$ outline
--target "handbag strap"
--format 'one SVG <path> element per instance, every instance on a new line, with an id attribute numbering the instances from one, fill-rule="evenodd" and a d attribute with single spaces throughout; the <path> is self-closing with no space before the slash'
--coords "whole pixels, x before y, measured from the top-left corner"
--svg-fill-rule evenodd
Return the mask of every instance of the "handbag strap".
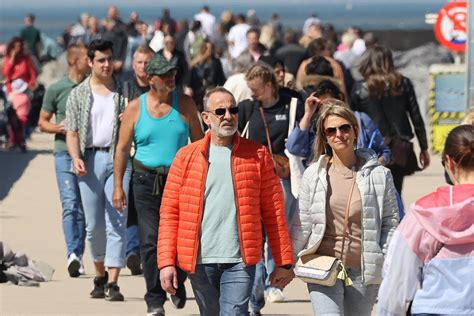
<path id="1" fill-rule="evenodd" d="M 269 152 L 273 156 L 272 146 L 270 137 L 268 125 L 265 118 L 263 109 L 263 105 L 262 107 L 260 103 L 259 105 L 259 110 L 264 126 L 267 140 Z"/>
<path id="2" fill-rule="evenodd" d="M 293 130 L 295 126 L 296 119 L 296 115 L 297 105 L 298 99 L 293 97 L 294 98 L 291 98 L 289 114 L 288 136 L 290 136 L 290 135 Z"/>
<path id="3" fill-rule="evenodd" d="M 341 256 L 341 262 L 343 259 L 345 243 L 346 235 L 348 238 L 349 233 L 348 232 L 348 227 L 349 213 L 350 205 L 352 198 L 353 191 L 355 186 L 356 179 L 356 175 L 353 174 L 353 178 L 350 191 L 348 200 L 345 211 L 344 226 L 344 231 L 342 243 Z"/>

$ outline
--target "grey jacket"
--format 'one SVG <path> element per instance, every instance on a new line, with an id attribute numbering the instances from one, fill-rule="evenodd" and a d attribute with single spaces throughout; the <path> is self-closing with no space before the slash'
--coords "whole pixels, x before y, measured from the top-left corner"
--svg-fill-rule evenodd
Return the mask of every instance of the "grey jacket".
<path id="1" fill-rule="evenodd" d="M 362 256 L 361 260 L 362 274 L 362 280 L 364 284 L 380 284 L 383 261 L 389 244 L 390 238 L 399 222 L 398 207 L 392 177 L 390 171 L 379 164 L 376 154 L 371 149 L 357 149 L 356 153 L 358 160 L 363 162 L 361 167 L 356 176 L 356 183 L 361 195 L 362 211 Z M 299 215 L 295 218 L 291 232 L 294 254 L 298 256 L 316 253 L 325 233 L 326 223 L 327 174 L 327 164 L 329 160 L 329 156 L 321 156 L 319 160 L 308 168 L 305 172 L 302 179 L 299 196 Z"/>

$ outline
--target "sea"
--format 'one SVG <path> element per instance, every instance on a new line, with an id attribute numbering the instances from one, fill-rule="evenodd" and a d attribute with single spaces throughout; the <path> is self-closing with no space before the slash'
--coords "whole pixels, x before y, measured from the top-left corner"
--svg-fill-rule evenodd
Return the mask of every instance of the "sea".
<path id="1" fill-rule="evenodd" d="M 223 11 L 229 10 L 236 14 L 241 13 L 246 14 L 248 10 L 254 9 L 261 22 L 267 21 L 273 13 L 278 13 L 282 23 L 286 28 L 301 29 L 305 19 L 314 13 L 324 23 L 332 23 L 339 31 L 351 26 L 357 26 L 365 30 L 431 30 L 433 26 L 425 23 L 425 14 L 437 12 L 448 0 L 423 1 L 419 4 L 416 0 L 400 3 L 396 0 L 390 1 L 381 0 L 374 3 L 361 2 L 357 0 L 337 2 L 315 0 L 315 5 L 296 5 L 290 2 L 285 4 L 279 3 L 272 5 L 264 4 L 257 1 L 253 4 L 241 4 L 237 2 L 230 4 L 212 4 L 211 11 L 218 19 Z M 79 5 L 79 0 L 78 5 L 74 6 L 69 2 L 67 8 L 57 4 L 53 7 L 38 7 L 30 8 L 22 6 L 0 8 L 0 42 L 6 42 L 13 36 L 17 35 L 23 26 L 23 18 L 29 12 L 36 14 L 36 26 L 49 37 L 54 38 L 58 37 L 68 25 L 75 23 L 82 12 L 86 12 L 99 18 L 105 17 L 109 2 L 98 3 L 88 7 Z M 162 15 L 163 5 L 157 1 L 155 5 L 148 4 L 139 6 L 129 5 L 118 6 L 123 21 L 126 22 L 131 11 L 136 11 L 141 19 L 151 24 Z M 170 9 L 172 17 L 179 21 L 183 19 L 191 20 L 203 5 L 199 0 L 187 5 L 166 3 L 166 7 Z"/>

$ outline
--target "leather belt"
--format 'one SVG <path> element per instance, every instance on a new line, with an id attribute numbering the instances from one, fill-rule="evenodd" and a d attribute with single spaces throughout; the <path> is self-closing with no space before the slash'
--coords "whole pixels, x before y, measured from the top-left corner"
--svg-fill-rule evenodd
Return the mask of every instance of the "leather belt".
<path id="1" fill-rule="evenodd" d="M 89 147 L 85 149 L 87 150 L 98 151 L 109 152 L 110 148 L 111 147 Z"/>

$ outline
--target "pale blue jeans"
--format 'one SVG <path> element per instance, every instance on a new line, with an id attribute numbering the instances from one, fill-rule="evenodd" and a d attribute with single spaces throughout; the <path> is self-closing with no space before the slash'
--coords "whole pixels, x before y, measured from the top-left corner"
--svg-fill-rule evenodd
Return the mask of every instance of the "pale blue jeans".
<path id="1" fill-rule="evenodd" d="M 361 269 L 348 268 L 347 272 L 353 283 L 351 286 L 344 286 L 343 280 L 337 280 L 335 285 L 331 287 L 313 284 L 307 284 L 313 309 L 315 315 L 338 316 L 370 316 L 373 307 L 375 303 L 379 287 L 379 285 L 362 285 Z"/>
<path id="2" fill-rule="evenodd" d="M 79 185 L 86 221 L 86 237 L 89 244 L 91 259 L 95 262 L 104 262 L 105 267 L 123 268 L 125 265 L 125 255 L 127 243 L 127 208 L 122 212 L 117 211 L 113 206 L 112 202 L 113 184 L 113 164 L 109 152 L 90 149 L 86 149 L 84 160 L 87 174 L 79 178 Z M 129 187 L 131 173 L 131 163 L 129 160 L 123 179 L 123 190 L 127 196 Z"/>

